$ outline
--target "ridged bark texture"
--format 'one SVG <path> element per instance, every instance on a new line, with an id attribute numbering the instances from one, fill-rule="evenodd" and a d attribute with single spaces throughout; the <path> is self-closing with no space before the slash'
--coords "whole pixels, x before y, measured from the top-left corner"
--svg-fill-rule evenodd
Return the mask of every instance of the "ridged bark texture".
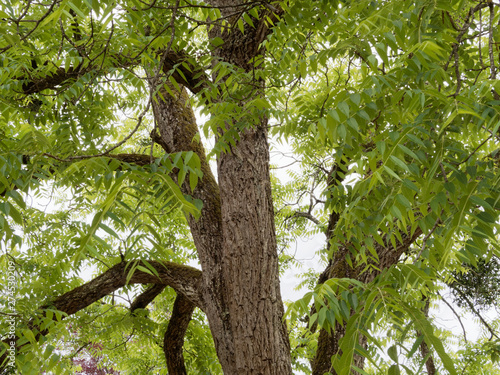
<path id="1" fill-rule="evenodd" d="M 290 350 L 286 328 L 283 322 L 283 308 L 279 287 L 278 260 L 275 233 L 273 208 L 269 175 L 269 156 L 265 123 L 255 128 L 245 130 L 236 146 L 229 153 L 220 155 L 218 165 L 222 204 L 223 246 L 223 278 L 228 281 L 224 292 L 227 296 L 229 311 L 228 317 L 233 334 L 237 374 L 291 374 L 289 354 Z"/>
<path id="2" fill-rule="evenodd" d="M 195 305 L 186 298 L 182 294 L 178 294 L 174 303 L 171 317 L 166 331 L 164 337 L 164 347 L 163 347 L 169 375 L 186 375 L 187 372 L 184 361 L 183 352 L 184 337 L 188 327 Z"/>
<path id="3" fill-rule="evenodd" d="M 403 241 L 398 243 L 396 248 L 393 248 L 391 244 L 386 241 L 386 246 L 376 245 L 376 251 L 380 261 L 376 264 L 380 271 L 375 271 L 375 269 L 370 272 L 361 273 L 362 267 L 352 268 L 346 260 L 349 255 L 349 251 L 347 246 L 342 247 L 334 254 L 333 258 L 328 266 L 322 274 L 318 282 L 322 283 L 331 278 L 350 278 L 358 280 L 364 283 L 370 283 L 381 271 L 390 267 L 398 262 L 402 254 L 408 250 L 410 246 L 422 233 L 421 229 L 417 228 L 411 236 L 402 232 L 401 237 Z M 337 354 L 341 355 L 340 347 L 340 340 L 344 339 L 345 331 L 345 327 L 337 323 L 334 331 L 330 335 L 326 330 L 321 329 L 318 341 L 318 346 L 315 357 L 312 363 L 312 375 L 322 375 L 329 372 L 335 375 L 336 373 L 331 365 L 331 357 Z M 362 369 L 364 366 L 364 357 L 355 353 L 353 360 L 355 366 Z M 358 344 L 362 347 L 366 347 L 367 343 L 366 337 L 360 335 Z M 333 229 L 334 225 L 329 225 L 328 235 L 330 239 L 333 234 Z M 352 375 L 358 374 L 357 371 L 351 370 Z M 337 217 L 333 213 L 331 219 Z M 410 232 L 411 228 L 407 228 L 407 232 Z"/>
<path id="4" fill-rule="evenodd" d="M 238 139 L 229 152 L 220 154 L 218 160 L 219 186 L 215 181 L 206 161 L 202 146 L 195 138 L 197 131 L 194 116 L 187 102 L 187 97 L 184 91 L 171 96 L 163 90 L 163 98 L 152 102 L 159 133 L 158 141 L 167 152 L 194 150 L 200 158 L 204 176 L 195 190 L 191 192 L 186 185 L 183 191 L 204 202 L 200 219 L 189 218 L 189 223 L 203 271 L 204 295 L 204 310 L 208 319 L 219 359 L 225 374 L 266 374 L 286 375 L 291 374 L 290 348 L 286 326 L 283 322 L 283 306 L 279 288 L 278 261 L 269 171 L 269 153 L 267 139 L 267 121 L 264 117 L 258 125 L 250 124 L 238 132 Z M 259 45 L 269 31 L 263 17 L 255 28 L 247 27 L 242 34 L 236 27 L 222 35 L 216 26 L 209 37 L 221 36 L 224 42 L 214 53 L 214 61 L 225 61 L 248 71 L 253 68 L 252 59 L 259 53 Z M 211 4 L 222 7 L 222 13 L 236 23 L 238 17 L 238 5 L 241 1 L 223 1 Z M 255 93 L 256 97 L 263 95 L 260 91 Z"/>
<path id="5" fill-rule="evenodd" d="M 197 220 L 191 216 L 187 218 L 202 268 L 204 309 L 209 322 L 219 360 L 223 369 L 234 369 L 234 351 L 232 343 L 232 333 L 227 318 L 227 306 L 225 300 L 225 296 L 222 291 L 224 282 L 222 272 L 222 233 L 220 193 L 218 185 L 208 164 L 203 146 L 196 138 L 198 130 L 194 114 L 188 102 L 188 96 L 184 89 L 179 93 L 172 85 L 171 88 L 172 95 L 162 88 L 156 100 L 153 101 L 153 109 L 158 128 L 159 135 L 153 134 L 153 139 L 163 147 L 167 153 L 174 153 L 184 151 L 194 151 L 200 159 L 203 176 L 193 192 L 186 183 L 182 188 L 185 194 L 189 194 L 203 202 L 203 206 L 200 218 Z"/>
<path id="6" fill-rule="evenodd" d="M 187 96 L 184 91 L 173 96 L 162 90 L 163 98 L 152 103 L 159 130 L 158 142 L 169 152 L 175 152 L 193 150 L 199 155 L 202 164 L 203 178 L 192 193 L 186 184 L 182 189 L 204 203 L 200 218 L 196 221 L 192 216 L 188 219 L 203 271 L 204 310 L 208 318 L 220 362 L 226 374 L 291 374 L 288 335 L 282 320 L 284 312 L 279 287 L 278 262 L 269 172 L 269 157 L 266 123 L 242 132 L 240 139 L 230 153 L 222 154 L 218 162 L 220 191 L 208 166 L 202 145 L 196 140 L 197 129 L 193 113 L 187 102 Z"/>

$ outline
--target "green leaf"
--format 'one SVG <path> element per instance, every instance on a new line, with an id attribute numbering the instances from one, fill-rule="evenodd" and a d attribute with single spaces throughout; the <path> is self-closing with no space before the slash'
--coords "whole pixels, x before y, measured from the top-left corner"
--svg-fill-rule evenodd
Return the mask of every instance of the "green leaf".
<path id="1" fill-rule="evenodd" d="M 397 348 L 394 344 L 393 346 L 389 347 L 387 353 L 391 359 L 395 362 L 399 362 L 397 350 Z"/>
<path id="2" fill-rule="evenodd" d="M 349 117 L 350 113 L 349 106 L 346 102 L 340 102 L 339 104 L 338 102 L 337 108 L 347 117 Z"/>
<path id="3" fill-rule="evenodd" d="M 400 375 L 400 370 L 398 365 L 392 365 L 389 367 L 388 374 L 389 375 Z"/>
<path id="4" fill-rule="evenodd" d="M 237 22 L 237 25 L 241 33 L 244 34 L 244 26 L 243 19 L 241 18 L 239 18 Z"/>
<path id="5" fill-rule="evenodd" d="M 456 375 L 457 373 L 453 361 L 450 357 L 446 352 L 441 340 L 434 335 L 434 330 L 433 328 L 425 316 L 423 316 L 421 312 L 409 307 L 405 309 L 411 317 L 413 322 L 419 331 L 423 333 L 425 341 L 432 346 L 437 353 L 443 364 L 448 373 L 452 375 Z"/>

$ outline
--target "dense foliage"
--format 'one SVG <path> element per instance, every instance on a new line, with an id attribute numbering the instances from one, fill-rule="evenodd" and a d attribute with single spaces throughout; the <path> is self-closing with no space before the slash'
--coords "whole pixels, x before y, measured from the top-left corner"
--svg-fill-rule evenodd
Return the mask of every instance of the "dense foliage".
<path id="1" fill-rule="evenodd" d="M 499 322 L 480 316 L 482 307 L 498 306 L 500 183 L 500 3 L 482 0 L 421 0 L 410 2 L 387 0 L 310 0 L 232 2 L 230 12 L 224 1 L 57 0 L 49 1 L 9 1 L 0 6 L 0 221 L 2 284 L 7 284 L 9 262 L 15 263 L 15 311 L 9 308 L 7 288 L 1 298 L 2 318 L 15 314 L 18 344 L 17 365 L 22 374 L 55 373 L 166 374 L 164 335 L 178 294 L 165 285 L 149 302 L 137 308 L 135 301 L 148 292 L 150 283 L 133 281 L 134 271 L 158 277 L 157 261 L 196 265 L 199 253 L 190 234 L 191 218 L 201 218 L 205 202 L 189 193 L 204 183 L 203 159 L 193 150 L 169 151 L 158 134 L 160 117 L 151 109 L 167 95 L 177 95 L 185 86 L 190 92 L 182 108 L 196 108 L 201 131 L 195 138 L 212 146 L 207 154 L 214 168 L 221 155 L 233 153 L 245 133 L 266 119 L 272 149 L 289 151 L 288 181 L 271 174 L 275 221 L 281 271 L 300 262 L 293 257 L 296 239 L 323 233 L 327 237 L 323 248 L 314 249 L 326 269 L 321 275 L 309 270 L 304 276 L 305 296 L 286 307 L 293 371 L 320 374 L 322 343 L 332 339 L 337 345 L 324 355 L 332 372 L 349 375 L 353 369 L 370 374 L 472 373 L 493 374 L 500 354 Z M 81 285 L 85 274 L 95 276 L 125 261 L 128 285 L 70 314 L 52 309 L 51 301 Z M 474 344 L 436 327 L 427 311 L 441 300 L 440 292 L 448 286 L 457 291 L 458 304 L 471 310 L 489 333 Z M 184 360 L 188 373 L 222 373 L 207 317 L 201 309 L 195 309 L 185 335 Z M 249 35 L 265 25 L 266 35 L 246 67 L 218 55 L 227 41 L 212 32 L 222 28 L 229 35 Z M 234 55 L 239 56 L 242 46 L 236 45 Z M 8 332 L 8 320 L 0 326 Z"/>

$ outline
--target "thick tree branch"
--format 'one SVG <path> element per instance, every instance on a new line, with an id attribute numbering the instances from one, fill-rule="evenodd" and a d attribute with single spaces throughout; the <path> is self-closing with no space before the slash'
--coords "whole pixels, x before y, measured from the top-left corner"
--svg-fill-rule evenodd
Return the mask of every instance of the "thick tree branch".
<path id="1" fill-rule="evenodd" d="M 422 230 L 418 227 L 412 235 L 409 234 L 411 229 L 407 228 L 407 233 L 400 233 L 403 241 L 398 243 L 395 249 L 386 237 L 384 246 L 377 243 L 375 250 L 379 258 L 379 262 L 371 261 L 374 266 L 362 274 L 363 266 L 352 268 L 347 261 L 349 254 L 349 246 L 343 246 L 335 253 L 332 261 L 321 275 L 318 282 L 324 282 L 331 278 L 352 278 L 360 281 L 364 283 L 369 283 L 384 270 L 397 263 L 403 253 L 407 252 L 411 246 L 422 233 Z M 327 372 L 335 373 L 331 366 L 331 357 L 339 351 L 339 342 L 343 337 L 345 329 L 342 325 L 337 324 L 333 334 L 328 334 L 327 330 L 321 329 L 318 341 L 318 347 L 315 358 L 312 364 L 313 371 L 312 375 L 321 375 Z M 356 366 L 362 368 L 363 362 L 363 358 L 355 354 L 354 359 Z M 361 337 L 360 344 L 366 344 L 366 338 Z"/>
<path id="2" fill-rule="evenodd" d="M 165 289 L 166 285 L 160 284 L 154 284 L 141 294 L 135 298 L 130 307 L 130 311 L 133 312 L 138 309 L 144 309 L 150 303 Z"/>
<path id="3" fill-rule="evenodd" d="M 195 305 L 184 296 L 182 294 L 178 294 L 175 301 L 171 317 L 166 331 L 164 337 L 164 346 L 163 348 L 167 364 L 169 374 L 174 375 L 186 375 L 187 373 L 184 361 L 183 350 L 184 337 L 192 315 Z"/>
<path id="4" fill-rule="evenodd" d="M 208 87 L 207 83 L 210 81 L 208 76 L 205 73 L 202 67 L 193 64 L 194 59 L 189 56 L 185 51 L 177 51 L 171 50 L 165 57 L 163 68 L 164 73 L 171 73 L 173 78 L 180 84 L 181 84 L 195 94 L 199 93 L 203 89 Z"/>
<path id="5" fill-rule="evenodd" d="M 192 267 L 170 262 L 149 261 L 149 262 L 137 261 L 133 262 L 121 262 L 112 267 L 94 279 L 58 297 L 40 308 L 42 311 L 49 308 L 63 312 L 67 315 L 71 315 L 83 309 L 107 295 L 128 284 L 159 284 L 163 286 L 170 286 L 175 289 L 178 294 L 182 294 L 192 304 L 199 307 L 203 310 L 204 306 L 200 287 L 202 272 Z M 33 320 L 28 323 L 28 327 L 33 331 L 37 340 L 48 332 L 40 330 Z M 7 351 L 0 356 L 0 372 L 4 369 L 7 357 Z M 146 268 L 152 267 L 157 275 L 138 270 L 137 265 Z M 16 353 L 25 345 L 16 344 Z M 127 283 L 127 277 L 130 271 L 134 271 Z"/>
<path id="6" fill-rule="evenodd" d="M 194 93 L 198 93 L 204 88 L 206 88 L 209 80 L 202 67 L 196 65 L 196 60 L 188 55 L 184 50 L 176 51 L 172 49 L 165 55 L 163 70 L 167 75 L 171 74 L 176 81 L 184 86 Z M 18 79 L 24 79 L 23 92 L 26 95 L 35 94 L 47 89 L 53 89 L 65 84 L 76 81 L 80 77 L 90 72 L 95 72 L 99 74 L 105 74 L 106 72 L 96 65 L 89 64 L 86 68 L 79 66 L 66 68 L 58 67 L 54 72 L 47 76 L 29 80 L 18 76 Z M 130 68 L 138 65 L 139 61 L 125 56 L 120 56 L 113 60 L 115 64 L 114 68 Z"/>
<path id="7" fill-rule="evenodd" d="M 202 301 L 200 291 L 200 282 L 202 273 L 197 269 L 188 266 L 170 262 L 149 261 L 146 263 L 139 261 L 136 263 L 122 262 L 117 264 L 93 280 L 60 296 L 50 303 L 41 308 L 47 308 L 51 307 L 70 315 L 86 307 L 127 284 L 127 275 L 130 271 L 132 267 L 140 265 L 148 269 L 148 263 L 158 273 L 158 277 L 136 269 L 129 281 L 128 284 L 159 284 L 171 286 L 179 293 L 183 294 L 199 307 L 203 309 Z"/>
<path id="8" fill-rule="evenodd" d="M 44 90 L 49 89 L 53 89 L 65 84 L 76 81 L 77 79 L 85 74 L 90 72 L 95 69 L 95 67 L 89 66 L 83 69 L 79 66 L 75 67 L 71 67 L 67 70 L 62 67 L 56 68 L 55 72 L 54 72 L 47 76 L 25 81 L 23 85 L 23 93 L 27 95 L 38 93 Z"/>

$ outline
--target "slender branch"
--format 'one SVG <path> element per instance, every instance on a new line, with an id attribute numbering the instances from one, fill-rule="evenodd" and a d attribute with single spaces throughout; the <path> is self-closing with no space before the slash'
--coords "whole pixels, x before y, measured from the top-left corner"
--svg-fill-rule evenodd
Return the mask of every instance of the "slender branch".
<path id="1" fill-rule="evenodd" d="M 481 43 L 482 38 L 480 36 L 478 39 L 478 47 L 479 61 L 482 69 L 483 68 L 485 67 L 482 54 L 482 41 Z M 482 12 L 480 8 L 479 13 L 479 35 L 482 35 L 483 31 L 483 27 Z"/>
<path id="2" fill-rule="evenodd" d="M 461 318 L 449 302 L 438 292 L 437 293 L 437 294 L 441 299 L 450 309 L 457 318 L 460 324 L 464 335 L 464 340 L 466 344 L 467 342 L 467 340 L 466 331 Z"/>
<path id="3" fill-rule="evenodd" d="M 104 155 L 107 157 L 115 159 L 125 163 L 135 164 L 141 166 L 145 166 L 153 163 L 148 155 L 140 154 L 124 154 L 116 154 Z M 48 157 L 56 160 L 62 162 L 66 162 L 65 160 L 53 155 L 45 153 L 44 155 Z M 28 164 L 30 160 L 30 155 L 22 155 L 22 164 Z M 32 173 L 31 178 L 33 180 L 39 180 L 42 178 Z M 4 197 L 9 190 L 0 191 L 0 197 Z M 14 184 L 11 188 L 11 190 L 18 190 L 19 186 Z M 53 168 L 49 168 L 49 173 L 52 174 L 57 171 Z"/>
<path id="4" fill-rule="evenodd" d="M 464 160 L 458 163 L 454 163 L 452 164 L 459 165 L 464 164 L 487 142 L 492 139 L 494 135 L 492 134 L 487 138 L 470 153 Z"/>
<path id="5" fill-rule="evenodd" d="M 481 2 L 473 8 L 470 8 L 468 13 L 461 28 L 459 33 L 456 38 L 456 43 L 453 44 L 452 52 L 449 58 L 444 67 L 445 72 L 448 68 L 452 57 L 456 57 L 458 51 L 459 45 L 462 41 L 463 37 L 466 33 L 471 25 L 473 21 L 473 17 L 476 12 L 488 6 L 488 3 Z M 453 25 L 454 24 L 452 19 L 450 15 L 448 14 Z M 453 27 L 456 28 L 456 26 Z"/>
<path id="6" fill-rule="evenodd" d="M 488 39 L 489 47 L 490 70 L 490 79 L 494 80 L 496 77 L 496 69 L 493 50 L 494 41 L 493 34 L 493 27 L 494 11 L 494 7 L 492 2 L 488 2 L 489 10 L 489 30 L 488 28 L 489 35 Z"/>
<path id="7" fill-rule="evenodd" d="M 109 153 L 122 145 L 132 137 L 136 132 L 139 128 L 142 123 L 143 118 L 149 110 L 151 105 L 152 97 L 150 96 L 146 107 L 140 115 L 139 115 L 137 123 L 134 129 L 124 138 L 119 142 L 107 150 L 101 153 L 93 155 L 83 155 L 75 156 L 64 159 L 58 157 L 47 153 L 44 153 L 43 155 L 54 159 L 61 162 L 71 162 L 75 160 L 81 160 L 93 158 L 97 157 L 108 156 Z"/>
<path id="8" fill-rule="evenodd" d="M 458 48 L 454 48 L 454 52 L 455 68 L 455 73 L 457 85 L 456 90 L 454 94 L 455 97 L 459 95 L 461 87 L 462 82 L 461 77 L 461 75 L 459 67 L 459 59 Z"/>
<path id="9" fill-rule="evenodd" d="M 303 217 L 308 219 L 317 225 L 319 225 L 321 224 L 319 220 L 314 217 L 311 213 L 305 212 L 295 211 L 292 216 L 289 217 L 289 219 L 296 217 Z"/>
<path id="10" fill-rule="evenodd" d="M 450 287 L 457 292 L 460 296 L 467 304 L 471 310 L 480 320 L 490 333 L 491 335 L 490 339 L 494 337 L 498 339 L 500 339 L 500 338 L 490 325 L 486 321 L 481 315 L 474 305 L 464 293 L 459 289 L 454 287 L 453 284 L 448 284 L 449 288 Z"/>
<path id="11" fill-rule="evenodd" d="M 439 216 L 434 225 L 427 235 L 423 238 L 423 241 L 421 249 L 415 259 L 413 263 L 414 265 L 417 262 L 426 248 L 427 244 L 427 241 L 437 228 L 442 221 L 440 217 Z"/>

